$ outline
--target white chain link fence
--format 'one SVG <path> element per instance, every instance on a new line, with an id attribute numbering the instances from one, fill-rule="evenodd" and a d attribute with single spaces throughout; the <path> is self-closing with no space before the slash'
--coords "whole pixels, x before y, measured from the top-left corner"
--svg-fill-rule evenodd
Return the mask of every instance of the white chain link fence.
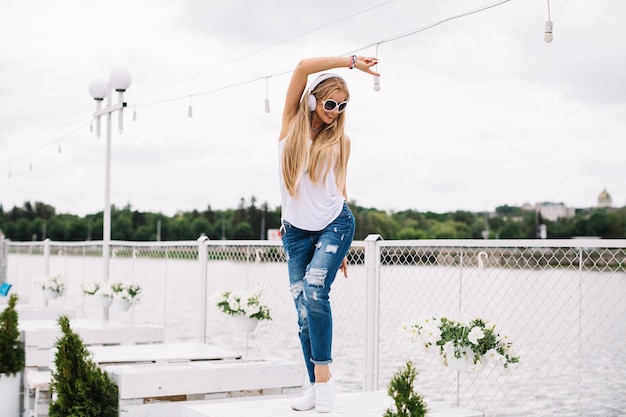
<path id="1" fill-rule="evenodd" d="M 419 372 L 415 387 L 425 398 L 483 411 L 489 416 L 626 416 L 626 240 L 412 241 L 385 241 L 374 238 L 352 244 L 348 279 L 338 276 L 331 292 L 334 321 L 334 362 L 332 369 L 340 390 L 385 389 L 394 373 L 412 359 Z M 115 242 L 111 243 L 110 279 L 139 283 L 143 288 L 141 303 L 128 312 L 109 312 L 112 321 L 165 325 L 167 342 L 201 340 L 238 351 L 250 358 L 278 357 L 301 360 L 295 313 L 289 292 L 286 262 L 280 241 L 202 241 L 193 242 Z M 483 316 L 508 334 L 523 362 L 509 374 L 488 366 L 479 373 L 458 373 L 444 368 L 431 352 L 421 353 L 399 329 L 401 323 L 436 314 L 462 319 Z M 80 282 L 103 279 L 102 242 L 34 242 L 26 243 L 8 242 L 7 280 L 26 302 L 35 304 L 47 302 L 33 282 L 44 275 L 61 273 L 68 277 L 67 295 L 47 303 L 75 309 L 80 318 L 102 318 L 104 312 L 80 292 Z M 210 299 L 218 290 L 245 289 L 260 285 L 271 308 L 272 321 L 260 323 L 252 334 L 240 334 L 214 306 Z"/>

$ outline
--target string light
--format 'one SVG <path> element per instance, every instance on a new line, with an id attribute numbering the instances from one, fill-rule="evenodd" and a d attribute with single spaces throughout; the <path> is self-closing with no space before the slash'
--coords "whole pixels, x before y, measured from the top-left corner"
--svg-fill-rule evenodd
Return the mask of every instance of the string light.
<path id="1" fill-rule="evenodd" d="M 193 115 L 192 102 L 192 96 L 189 96 L 188 114 L 188 116 L 190 119 Z"/>
<path id="2" fill-rule="evenodd" d="M 545 22 L 544 35 L 544 40 L 547 44 L 548 43 L 552 42 L 553 38 L 553 22 L 551 21 L 550 12 L 550 4 L 549 0 L 547 0 L 548 18 L 549 19 Z"/>
<path id="3" fill-rule="evenodd" d="M 133 113 L 132 120 L 135 121 L 136 121 L 137 111 L 136 112 L 136 107 L 133 108 Z"/>
<path id="4" fill-rule="evenodd" d="M 378 92 L 381 89 L 380 84 L 380 77 L 376 75 L 374 76 L 373 77 L 373 87 L 374 91 Z M 376 51 L 375 56 L 377 60 L 378 58 L 378 53 L 379 45 L 381 44 L 376 44 Z M 375 66 L 376 70 L 378 69 L 378 61 Z"/>
<path id="5" fill-rule="evenodd" d="M 266 89 L 265 108 L 265 113 L 270 113 L 270 104 L 268 96 L 268 84 L 269 76 L 265 78 L 266 82 Z"/>

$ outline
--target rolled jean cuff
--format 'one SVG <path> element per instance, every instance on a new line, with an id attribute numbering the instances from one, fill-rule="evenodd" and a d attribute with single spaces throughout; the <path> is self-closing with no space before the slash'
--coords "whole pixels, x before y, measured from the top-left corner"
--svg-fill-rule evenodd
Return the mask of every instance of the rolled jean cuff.
<path id="1" fill-rule="evenodd" d="M 328 360 L 322 361 L 315 360 L 311 358 L 310 360 L 313 364 L 318 365 L 322 365 L 320 366 L 327 365 L 328 365 L 334 361 L 332 359 Z"/>

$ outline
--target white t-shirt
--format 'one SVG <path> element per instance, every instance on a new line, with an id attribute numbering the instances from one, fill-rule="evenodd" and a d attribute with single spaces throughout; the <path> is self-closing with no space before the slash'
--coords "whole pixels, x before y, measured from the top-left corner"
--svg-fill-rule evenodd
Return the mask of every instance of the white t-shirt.
<path id="1" fill-rule="evenodd" d="M 297 191 L 297 197 L 292 197 L 287 191 L 282 174 L 282 156 L 285 140 L 281 140 L 278 144 L 280 190 L 282 202 L 282 209 L 281 220 L 285 220 L 299 229 L 311 231 L 318 231 L 323 229 L 331 223 L 342 211 L 345 199 L 341 191 L 337 189 L 334 168 L 331 166 L 325 181 L 317 185 L 312 184 L 307 171 L 303 173 L 300 179 Z"/>

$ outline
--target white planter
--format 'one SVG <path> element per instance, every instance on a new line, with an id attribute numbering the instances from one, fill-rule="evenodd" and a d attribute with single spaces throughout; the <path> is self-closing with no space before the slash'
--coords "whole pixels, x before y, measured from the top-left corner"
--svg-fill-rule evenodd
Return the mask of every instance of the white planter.
<path id="1" fill-rule="evenodd" d="M 131 306 L 131 305 L 130 301 L 123 299 L 114 299 L 112 304 L 112 308 L 116 310 L 124 312 L 128 310 Z"/>
<path id="2" fill-rule="evenodd" d="M 44 292 L 47 298 L 51 299 L 55 299 L 58 298 L 59 294 L 58 292 L 51 290 L 53 289 L 45 289 Z"/>
<path id="3" fill-rule="evenodd" d="M 231 316 L 234 324 L 235 328 L 242 332 L 250 333 L 254 331 L 259 321 L 258 319 L 248 317 L 239 315 L 240 316 Z"/>
<path id="4" fill-rule="evenodd" d="M 97 304 L 104 308 L 108 308 L 110 307 L 112 303 L 112 299 L 107 297 L 97 296 L 96 294 L 96 300 Z"/>
<path id="5" fill-rule="evenodd" d="M 21 373 L 9 377 L 5 374 L 0 374 L 0 417 L 15 417 L 20 415 L 20 397 L 21 377 Z"/>
<path id="6" fill-rule="evenodd" d="M 453 356 L 446 359 L 447 363 L 447 368 L 454 371 L 463 372 L 469 372 L 469 368 L 473 363 L 472 359 L 471 359 L 465 355 L 461 355 L 461 358 L 457 358 Z"/>

